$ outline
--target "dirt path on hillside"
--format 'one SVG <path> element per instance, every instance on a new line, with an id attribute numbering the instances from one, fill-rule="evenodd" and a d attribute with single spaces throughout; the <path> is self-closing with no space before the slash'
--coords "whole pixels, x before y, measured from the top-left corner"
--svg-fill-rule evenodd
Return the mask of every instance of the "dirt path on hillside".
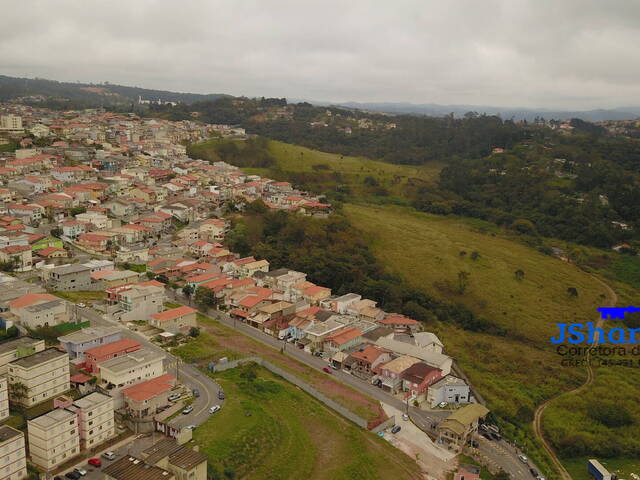
<path id="1" fill-rule="evenodd" d="M 589 354 L 587 354 L 587 378 L 583 384 L 576 388 L 570 391 L 562 393 L 548 400 L 539 406 L 535 412 L 533 424 L 534 433 L 542 443 L 543 447 L 550 457 L 563 480 L 572 480 L 571 476 L 562 464 L 551 446 L 544 437 L 541 426 L 542 416 L 546 408 L 553 402 L 562 396 L 579 394 L 590 386 L 593 382 L 595 375 L 593 369 L 589 363 Z M 608 298 L 605 306 L 612 307 L 616 305 L 618 301 L 618 297 L 614 290 L 606 283 L 594 274 L 589 274 L 607 290 Z M 596 324 L 596 328 L 601 328 L 605 320 L 599 315 Z M 592 345 L 597 343 L 599 339 L 597 332 Z"/>

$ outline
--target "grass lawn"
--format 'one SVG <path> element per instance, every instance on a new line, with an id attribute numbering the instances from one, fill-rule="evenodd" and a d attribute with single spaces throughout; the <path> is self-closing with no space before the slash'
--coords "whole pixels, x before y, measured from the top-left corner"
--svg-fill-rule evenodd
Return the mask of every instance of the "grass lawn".
<path id="1" fill-rule="evenodd" d="M 180 307 L 181 305 L 182 304 L 171 302 L 165 302 L 164 304 L 165 308 L 169 309 L 176 308 Z"/>
<path id="2" fill-rule="evenodd" d="M 65 335 L 74 331 L 80 330 L 82 328 L 86 328 L 90 326 L 90 321 L 78 323 L 73 322 L 69 322 L 54 326 L 53 328 L 58 331 L 61 335 Z"/>
<path id="3" fill-rule="evenodd" d="M 206 454 L 215 468 L 221 473 L 226 470 L 228 477 L 241 479 L 324 480 L 416 479 L 421 478 L 418 466 L 412 459 L 380 438 L 361 429 L 324 407 L 313 398 L 262 368 L 254 367 L 258 377 L 251 381 L 245 373 L 251 366 L 215 374 L 215 378 L 228 393 L 223 408 L 194 431 L 194 438 L 202 453 Z"/>
<path id="4" fill-rule="evenodd" d="M 75 303 L 81 303 L 99 301 L 106 299 L 106 292 L 102 291 L 54 291 L 53 294 L 68 301 Z"/>

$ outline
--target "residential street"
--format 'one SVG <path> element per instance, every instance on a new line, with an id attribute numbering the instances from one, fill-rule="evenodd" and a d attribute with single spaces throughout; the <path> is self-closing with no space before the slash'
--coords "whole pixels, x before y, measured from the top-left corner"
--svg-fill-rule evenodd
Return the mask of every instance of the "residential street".
<path id="1" fill-rule="evenodd" d="M 200 371 L 194 366 L 186 364 L 163 349 L 148 340 L 142 335 L 129 329 L 120 323 L 106 319 L 99 313 L 90 308 L 79 309 L 81 317 L 90 321 L 92 326 L 120 326 L 124 337 L 130 338 L 141 343 L 146 348 L 157 351 L 165 355 L 165 370 L 169 373 L 174 375 L 191 390 L 197 389 L 201 395 L 193 400 L 194 411 L 187 415 L 179 415 L 169 423 L 173 426 L 180 428 L 189 425 L 200 425 L 209 417 L 208 410 L 211 406 L 224 403 L 218 397 L 218 393 L 221 388 L 214 380 Z"/>

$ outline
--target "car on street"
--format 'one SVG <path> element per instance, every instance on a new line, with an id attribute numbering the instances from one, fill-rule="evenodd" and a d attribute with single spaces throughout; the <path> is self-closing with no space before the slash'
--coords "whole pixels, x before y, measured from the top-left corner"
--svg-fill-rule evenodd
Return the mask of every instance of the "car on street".
<path id="1" fill-rule="evenodd" d="M 408 414 L 404 414 L 403 413 L 402 418 L 404 421 L 408 421 L 409 420 L 409 416 Z"/>
<path id="2" fill-rule="evenodd" d="M 529 469 L 529 470 L 532 476 L 537 479 L 539 475 L 539 474 L 536 469 L 532 468 Z"/>
<path id="3" fill-rule="evenodd" d="M 528 458 L 524 455 L 520 454 L 519 456 L 518 454 L 518 459 L 523 463 L 527 464 L 528 462 Z"/>
<path id="4" fill-rule="evenodd" d="M 115 459 L 116 455 L 115 453 L 111 451 L 107 451 L 102 454 L 102 457 L 108 460 L 112 460 Z"/>
<path id="5" fill-rule="evenodd" d="M 481 435 L 488 440 L 493 440 L 493 435 L 488 432 L 481 432 Z"/>
<path id="6" fill-rule="evenodd" d="M 82 476 L 85 476 L 87 473 L 88 472 L 84 469 L 80 467 L 76 467 L 78 468 L 74 468 L 74 472 Z"/>
<path id="7" fill-rule="evenodd" d="M 216 405 L 214 406 L 213 406 L 208 410 L 210 414 L 211 414 L 215 413 L 221 409 L 221 407 L 220 405 Z"/>
<path id="8" fill-rule="evenodd" d="M 194 389 L 193 388 L 192 393 L 195 398 L 198 398 L 200 395 L 200 393 L 198 389 Z"/>
<path id="9" fill-rule="evenodd" d="M 85 308 L 86 306 L 86 304 L 84 303 L 79 303 L 76 305 L 80 308 Z"/>
<path id="10" fill-rule="evenodd" d="M 170 395 L 169 395 L 167 399 L 172 402 L 177 400 L 180 399 L 181 395 L 180 393 L 176 392 L 175 392 Z"/>
<path id="11" fill-rule="evenodd" d="M 72 480 L 77 480 L 81 478 L 81 475 L 78 473 L 74 471 L 70 471 L 72 472 L 67 472 L 65 475 L 66 478 Z"/>
<path id="12" fill-rule="evenodd" d="M 394 434 L 398 433 L 401 429 L 402 428 L 398 425 L 397 425 L 392 428 L 391 433 Z"/>
<path id="13" fill-rule="evenodd" d="M 444 401 L 440 403 L 437 405 L 441 408 L 445 408 L 448 405 L 446 401 L 445 403 Z"/>
<path id="14" fill-rule="evenodd" d="M 186 428 L 191 430 L 195 430 L 197 426 L 194 424 L 192 424 L 185 427 Z"/>
<path id="15" fill-rule="evenodd" d="M 92 466 L 97 467 L 101 467 L 102 463 L 100 459 L 98 458 L 90 458 L 87 463 Z"/>
<path id="16" fill-rule="evenodd" d="M 186 414 L 184 415 L 191 413 L 193 410 L 194 409 L 192 405 L 189 405 L 182 410 L 182 414 Z"/>
<path id="17" fill-rule="evenodd" d="M 323 366 L 322 371 L 328 374 L 332 374 L 333 373 L 331 369 L 328 367 L 324 367 Z"/>
<path id="18" fill-rule="evenodd" d="M 219 391 L 218 392 L 218 399 L 223 400 L 225 399 L 225 395 L 223 391 L 221 390 Z"/>

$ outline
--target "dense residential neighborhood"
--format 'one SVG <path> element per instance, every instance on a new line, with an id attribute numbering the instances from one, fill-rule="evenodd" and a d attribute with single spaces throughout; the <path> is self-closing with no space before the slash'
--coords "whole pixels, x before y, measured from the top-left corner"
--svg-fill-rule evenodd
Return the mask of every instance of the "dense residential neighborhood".
<path id="1" fill-rule="evenodd" d="M 258 200 L 268 208 L 323 218 L 331 214 L 332 207 L 324 198 L 295 188 L 292 184 L 248 174 L 231 164 L 190 159 L 184 145 L 214 136 L 246 139 L 244 131 L 231 125 L 209 125 L 194 121 L 171 122 L 97 110 L 54 111 L 17 104 L 3 104 L 1 134 L 18 144 L 16 151 L 0 153 L 0 265 L 0 315 L 6 339 L 0 345 L 0 416 L 6 420 L 20 412 L 27 422 L 20 430 L 2 425 L 0 440 L 20 444 L 16 469 L 0 479 L 27 479 L 25 457 L 31 468 L 55 475 L 88 460 L 90 465 L 109 464 L 101 471 L 107 479 L 156 478 L 206 480 L 207 457 L 190 448 L 193 430 L 211 413 L 222 404 L 224 393 L 210 377 L 203 376 L 212 392 L 205 400 L 170 348 L 190 343 L 201 334 L 200 315 L 211 315 L 235 328 L 240 325 L 260 342 L 275 345 L 284 353 L 293 350 L 304 363 L 321 362 L 323 375 L 347 375 L 351 386 L 397 407 L 366 428 L 380 435 L 399 435 L 401 420 L 416 422 L 414 437 L 446 460 L 461 452 L 477 456 L 480 433 L 485 444 L 500 437 L 488 432 L 488 412 L 436 334 L 423 330 L 421 322 L 398 313 L 386 311 L 357 292 L 335 294 L 330 288 L 308 281 L 306 273 L 286 268 L 271 269 L 267 258 L 242 257 L 225 246 L 229 212 L 239 213 Z M 110 450 L 99 459 L 88 457 L 158 431 L 164 438 L 142 450 L 117 457 Z M 208 369 L 225 368 L 227 357 L 211 363 Z"/>

